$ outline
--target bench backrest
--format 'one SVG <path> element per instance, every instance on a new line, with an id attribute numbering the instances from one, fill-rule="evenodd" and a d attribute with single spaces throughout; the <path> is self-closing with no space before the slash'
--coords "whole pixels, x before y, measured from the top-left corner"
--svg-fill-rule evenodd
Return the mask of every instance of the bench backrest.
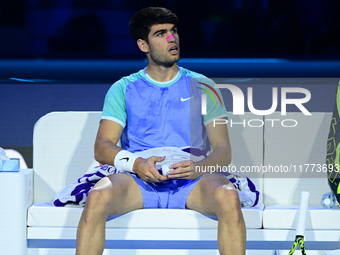
<path id="1" fill-rule="evenodd" d="M 264 174 L 264 203 L 267 205 L 298 205 L 301 191 L 309 191 L 311 194 L 310 205 L 316 206 L 320 206 L 320 201 L 322 194 L 330 191 L 327 181 L 326 165 L 325 164 L 326 160 L 327 140 L 331 121 L 332 113 L 326 113 L 312 112 L 312 116 L 306 116 L 301 113 L 289 113 L 282 117 L 279 112 L 266 117 L 268 119 L 277 119 L 273 128 L 270 121 L 266 121 L 264 136 L 264 165 L 274 167 L 276 167 L 278 172 Z M 285 127 L 279 123 L 283 120 L 294 120 L 298 124 L 294 127 Z M 286 126 L 295 125 L 293 121 L 286 121 L 282 124 Z"/>
<path id="2" fill-rule="evenodd" d="M 241 167 L 262 166 L 281 168 L 281 173 L 250 173 L 244 173 L 251 178 L 261 193 L 260 202 L 266 205 L 273 205 L 280 204 L 284 205 L 299 204 L 299 197 L 302 190 L 311 191 L 311 200 L 310 205 L 319 205 L 322 194 L 329 191 L 326 172 L 318 172 L 318 166 L 324 166 L 326 154 L 327 139 L 332 113 L 312 113 L 312 116 L 306 116 L 301 113 L 289 113 L 285 116 L 276 113 L 266 117 L 258 116 L 248 113 L 242 116 L 230 115 L 228 124 L 230 138 L 232 146 L 232 166 L 239 171 Z M 70 184 L 98 163 L 94 159 L 94 143 L 100 120 L 100 112 L 52 112 L 42 117 L 36 124 L 34 128 L 33 146 L 34 150 L 33 156 L 34 168 L 34 202 L 50 202 L 57 191 Z M 293 121 L 281 123 L 285 119 L 293 119 L 298 123 L 296 127 L 284 127 L 284 125 L 294 125 Z M 264 126 L 260 127 L 250 127 L 260 124 L 251 120 L 263 118 Z M 290 168 L 291 173 L 283 172 Z M 280 120 L 274 122 L 269 119 Z"/>
<path id="3" fill-rule="evenodd" d="M 99 124 L 101 112 L 52 112 L 39 119 L 34 128 L 33 143 L 33 158 L 34 180 L 34 202 L 44 202 L 51 201 L 54 195 L 57 191 L 70 184 L 94 166 L 99 164 L 94 159 L 94 143 Z"/>

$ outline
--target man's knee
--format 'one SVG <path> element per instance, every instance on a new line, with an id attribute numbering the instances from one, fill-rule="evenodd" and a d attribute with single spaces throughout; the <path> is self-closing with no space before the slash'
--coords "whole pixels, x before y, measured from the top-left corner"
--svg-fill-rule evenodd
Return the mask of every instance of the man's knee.
<path id="1" fill-rule="evenodd" d="M 111 183 L 113 182 L 109 177 L 105 177 L 99 181 L 90 191 L 87 198 L 85 207 L 84 212 L 85 210 L 87 217 L 100 216 L 98 217 L 109 216 L 109 209 L 110 205 L 115 198 L 115 197 L 119 192 L 120 185 L 116 183 L 116 184 Z"/>
<path id="2" fill-rule="evenodd" d="M 228 184 L 230 185 L 224 185 L 217 188 L 216 187 L 215 193 L 215 197 L 217 204 L 217 215 L 229 217 L 240 217 L 241 210 L 238 192 L 235 188 L 233 188 L 232 184 Z"/>
<path id="3" fill-rule="evenodd" d="M 89 192 L 84 210 L 85 216 L 85 220 L 93 220 L 98 217 L 102 217 L 109 216 L 107 212 L 107 208 L 109 203 L 109 195 L 107 190 L 103 189 L 96 189 L 94 188 Z"/>
<path id="4" fill-rule="evenodd" d="M 98 217 L 107 219 L 106 218 L 111 215 L 123 214 L 133 210 L 143 208 L 143 199 L 139 187 L 136 183 L 132 178 L 132 177 L 126 174 L 114 174 L 114 175 L 101 179 L 93 189 L 89 192 L 85 207 L 86 218 Z"/>
<path id="5" fill-rule="evenodd" d="M 89 204 L 89 206 L 101 207 L 105 207 L 105 206 L 111 199 L 112 195 L 112 191 L 107 188 L 96 188 L 94 187 L 89 193 L 87 199 L 86 204 Z"/>

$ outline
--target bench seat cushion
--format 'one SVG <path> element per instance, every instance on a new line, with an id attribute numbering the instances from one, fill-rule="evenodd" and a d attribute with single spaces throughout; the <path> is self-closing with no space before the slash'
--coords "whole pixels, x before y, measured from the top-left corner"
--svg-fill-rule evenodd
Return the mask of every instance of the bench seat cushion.
<path id="1" fill-rule="evenodd" d="M 141 210 L 137 210 L 127 214 L 119 216 L 112 216 L 107 219 L 107 228 L 172 228 L 197 229 L 195 228 L 206 229 L 217 228 L 217 224 L 216 217 L 209 217 L 191 210 L 171 209 L 145 209 Z M 48 203 L 37 202 L 33 206 L 29 208 L 28 215 L 28 227 L 77 227 L 83 208 L 81 207 L 55 207 Z M 257 229 L 262 227 L 262 222 L 263 204 L 260 204 L 255 207 L 249 208 L 242 208 L 243 213 L 246 223 L 247 228 L 252 228 Z"/>

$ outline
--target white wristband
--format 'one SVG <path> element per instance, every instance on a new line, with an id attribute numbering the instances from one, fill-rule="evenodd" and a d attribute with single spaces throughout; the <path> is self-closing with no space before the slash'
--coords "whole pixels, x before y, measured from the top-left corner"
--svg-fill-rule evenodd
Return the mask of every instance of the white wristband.
<path id="1" fill-rule="evenodd" d="M 138 156 L 126 150 L 122 150 L 117 153 L 115 158 L 114 161 L 114 165 L 117 169 L 126 171 L 133 172 L 133 168 L 132 170 L 135 161 L 138 157 Z"/>

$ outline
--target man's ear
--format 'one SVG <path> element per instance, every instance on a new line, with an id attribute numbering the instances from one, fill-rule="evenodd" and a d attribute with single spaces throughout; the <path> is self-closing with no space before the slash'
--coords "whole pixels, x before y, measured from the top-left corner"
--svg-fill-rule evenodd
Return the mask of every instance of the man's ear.
<path id="1" fill-rule="evenodd" d="M 147 42 L 141 39 L 138 39 L 137 42 L 138 47 L 139 47 L 142 52 L 147 53 L 149 52 L 149 46 Z"/>

